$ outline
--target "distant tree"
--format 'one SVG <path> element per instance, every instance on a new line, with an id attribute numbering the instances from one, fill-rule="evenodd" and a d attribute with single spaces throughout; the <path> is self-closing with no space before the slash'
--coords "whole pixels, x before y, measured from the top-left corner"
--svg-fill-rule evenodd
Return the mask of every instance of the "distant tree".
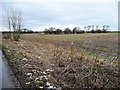
<path id="1" fill-rule="evenodd" d="M 87 25 L 89 26 L 86 26 L 86 32 L 89 33 L 90 33 L 91 25 Z"/>
<path id="2" fill-rule="evenodd" d="M 49 34 L 55 34 L 56 28 L 52 27 L 50 27 L 49 30 Z"/>
<path id="3" fill-rule="evenodd" d="M 90 24 L 88 27 L 87 25 L 87 30 L 90 30 L 92 26 Z"/>
<path id="4" fill-rule="evenodd" d="M 80 34 L 85 33 L 85 31 L 84 30 L 80 30 L 75 33 Z"/>
<path id="5" fill-rule="evenodd" d="M 62 30 L 60 29 L 56 29 L 56 34 L 61 34 L 62 32 Z"/>
<path id="6" fill-rule="evenodd" d="M 95 30 L 91 30 L 91 33 L 95 33 Z"/>
<path id="7" fill-rule="evenodd" d="M 49 34 L 49 29 L 45 29 L 44 32 L 45 34 Z"/>
<path id="8" fill-rule="evenodd" d="M 33 31 L 26 28 L 24 28 L 24 30 L 23 28 L 21 32 L 24 33 L 35 33 Z"/>
<path id="9" fill-rule="evenodd" d="M 107 30 L 104 29 L 100 32 L 104 33 L 107 33 Z"/>
<path id="10" fill-rule="evenodd" d="M 79 33 L 80 29 L 80 27 L 74 27 L 73 30 L 73 34 L 78 33 Z"/>
<path id="11" fill-rule="evenodd" d="M 50 29 L 45 29 L 44 32 L 46 34 L 61 34 L 62 32 L 62 30 L 61 29 L 57 29 L 53 27 L 48 28 Z"/>
<path id="12" fill-rule="evenodd" d="M 73 28 L 73 34 L 77 33 L 76 32 L 76 28 Z"/>
<path id="13" fill-rule="evenodd" d="M 71 34 L 72 32 L 69 28 L 65 28 L 64 31 L 65 34 Z"/>
<path id="14" fill-rule="evenodd" d="M 103 30 L 105 30 L 106 25 L 103 25 Z"/>
<path id="15" fill-rule="evenodd" d="M 98 33 L 102 33 L 103 32 L 99 29 L 98 29 L 94 32 Z"/>
<path id="16" fill-rule="evenodd" d="M 27 28 L 24 28 L 22 32 L 27 32 Z"/>
<path id="17" fill-rule="evenodd" d="M 102 33 L 107 33 L 108 28 L 109 30 L 109 25 L 103 25 Z"/>
<path id="18" fill-rule="evenodd" d="M 35 33 L 31 30 L 29 30 L 28 33 Z"/>

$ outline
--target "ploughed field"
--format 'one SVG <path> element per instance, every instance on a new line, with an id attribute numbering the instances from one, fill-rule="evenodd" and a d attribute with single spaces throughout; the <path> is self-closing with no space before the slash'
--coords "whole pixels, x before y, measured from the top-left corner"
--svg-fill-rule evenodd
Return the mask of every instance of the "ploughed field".
<path id="1" fill-rule="evenodd" d="M 15 74 L 18 78 L 20 82 L 23 87 L 40 88 L 53 88 L 55 89 L 59 87 L 64 88 L 101 88 L 99 87 L 108 88 L 116 88 L 120 87 L 119 77 L 118 72 L 118 34 L 116 33 L 107 33 L 103 34 L 78 34 L 54 35 L 32 34 L 22 34 L 19 42 L 8 40 L 10 39 L 3 39 L 3 50 L 5 54 L 8 59 L 8 61 L 13 70 Z"/>

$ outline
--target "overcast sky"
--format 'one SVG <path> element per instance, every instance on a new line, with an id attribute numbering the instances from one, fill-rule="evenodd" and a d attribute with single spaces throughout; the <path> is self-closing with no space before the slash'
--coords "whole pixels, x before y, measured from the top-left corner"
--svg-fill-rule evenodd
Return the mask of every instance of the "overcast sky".
<path id="1" fill-rule="evenodd" d="M 76 26 L 80 26 L 82 27 L 86 25 L 97 25 L 101 27 L 103 26 L 101 25 L 109 25 L 112 30 L 117 30 L 118 28 L 118 1 L 120 0 L 20 0 L 18 3 L 18 0 L 2 0 L 0 3 L 0 11 L 4 11 L 2 10 L 6 7 L 9 8 L 14 7 L 20 9 L 21 9 L 22 13 L 23 23 L 23 27 L 33 30 L 44 30 L 44 28 L 52 27 L 61 28 L 61 29 L 69 27 L 71 29 Z M 4 24 L 0 24 L 0 29 L 3 25 Z M 1 20 L 2 18 L 2 14 L 0 19 Z"/>

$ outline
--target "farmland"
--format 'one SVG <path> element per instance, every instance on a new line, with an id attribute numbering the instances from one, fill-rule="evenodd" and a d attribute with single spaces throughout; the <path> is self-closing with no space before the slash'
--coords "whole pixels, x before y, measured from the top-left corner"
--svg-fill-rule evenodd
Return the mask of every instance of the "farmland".
<path id="1" fill-rule="evenodd" d="M 31 88 L 35 87 L 42 88 L 50 86 L 56 88 L 54 87 L 71 88 L 102 88 L 100 87 L 107 88 L 115 88 L 120 86 L 120 83 L 118 79 L 119 78 L 118 71 L 118 33 L 112 33 L 92 34 L 88 33 L 86 34 L 77 34 L 55 35 L 33 34 L 22 34 L 19 42 L 8 40 L 10 39 L 3 39 L 3 50 L 8 60 L 9 64 L 18 78 L 20 82 L 23 87 L 31 87 Z M 46 85 L 46 83 L 50 83 L 52 85 Z"/>

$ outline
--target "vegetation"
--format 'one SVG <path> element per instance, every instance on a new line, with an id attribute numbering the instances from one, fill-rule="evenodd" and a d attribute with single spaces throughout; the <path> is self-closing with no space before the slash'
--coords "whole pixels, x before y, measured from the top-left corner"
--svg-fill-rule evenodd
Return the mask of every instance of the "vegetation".
<path id="1" fill-rule="evenodd" d="M 94 29 L 95 27 L 95 25 L 91 25 L 93 26 L 90 25 L 89 26 L 85 26 L 84 29 L 86 30 L 81 30 L 80 27 L 74 27 L 73 30 L 70 30 L 70 28 L 65 28 L 64 31 L 60 29 L 57 29 L 53 27 L 48 28 L 50 29 L 45 29 L 44 32 L 46 34 L 63 34 L 61 33 L 68 34 L 81 34 L 86 32 L 87 33 L 105 33 L 109 32 L 107 31 L 109 27 L 108 25 L 103 25 L 103 29 L 99 29 L 98 27 L 100 26 L 96 26 L 96 29 Z M 90 31 L 90 29 L 91 29 L 91 30 Z"/>
<path id="2" fill-rule="evenodd" d="M 4 10 L 5 8 L 3 15 L 4 19 L 3 17 L 4 21 L 4 25 L 8 27 L 9 31 L 10 32 L 6 34 L 5 37 L 6 38 L 10 38 L 12 40 L 19 41 L 21 32 L 22 28 L 21 30 L 22 24 L 22 15 L 21 10 L 20 10 L 16 8 L 9 8 L 5 7 Z M 11 33 L 12 32 L 14 33 Z"/>
<path id="3" fill-rule="evenodd" d="M 3 49 L 5 53 L 5 54 L 8 58 L 9 64 L 13 67 L 15 74 L 19 79 L 19 80 L 23 87 L 38 88 L 47 88 L 50 86 L 54 88 L 60 87 L 69 89 L 72 88 L 120 88 L 119 75 L 119 69 L 118 60 L 119 62 L 118 53 L 118 41 L 117 34 L 115 33 L 93 34 L 91 34 L 85 33 L 87 34 L 78 35 L 74 34 L 62 35 L 53 35 L 31 34 L 23 34 L 20 39 L 19 42 L 13 41 L 8 40 L 10 39 L 3 39 Z"/>
<path id="4" fill-rule="evenodd" d="M 71 34 L 72 32 L 69 28 L 65 28 L 64 33 L 67 34 Z"/>

